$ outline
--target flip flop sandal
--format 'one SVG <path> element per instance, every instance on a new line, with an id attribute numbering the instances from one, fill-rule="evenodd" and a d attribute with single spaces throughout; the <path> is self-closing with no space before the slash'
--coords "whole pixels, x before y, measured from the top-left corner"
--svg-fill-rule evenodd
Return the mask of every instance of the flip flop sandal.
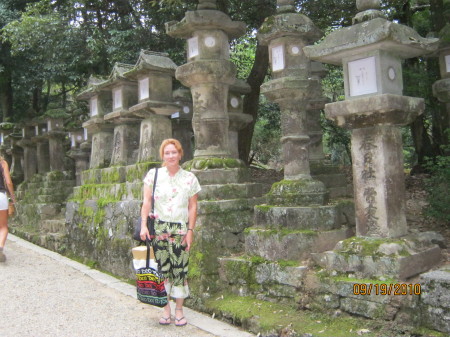
<path id="1" fill-rule="evenodd" d="M 184 316 L 178 319 L 176 317 L 175 320 L 177 322 L 183 321 L 182 320 L 186 318 Z M 175 323 L 175 325 L 181 327 L 179 326 L 183 326 L 187 325 L 187 320 L 186 322 L 181 324 L 177 323 Z"/>
<path id="2" fill-rule="evenodd" d="M 161 317 L 159 321 L 159 324 L 162 325 L 170 325 L 171 323 L 170 317 L 166 318 L 167 317 Z M 162 321 L 163 320 L 165 321 Z"/>

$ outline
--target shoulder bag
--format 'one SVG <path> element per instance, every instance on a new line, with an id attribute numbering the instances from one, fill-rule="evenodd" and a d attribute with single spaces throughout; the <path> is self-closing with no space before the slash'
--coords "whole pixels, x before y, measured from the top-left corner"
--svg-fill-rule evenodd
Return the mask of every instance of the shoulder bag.
<path id="1" fill-rule="evenodd" d="M 164 278 L 158 267 L 158 270 L 150 266 L 150 256 L 151 244 L 150 240 L 146 240 L 147 249 L 146 256 L 146 263 L 145 267 L 140 268 L 136 269 L 136 277 L 137 295 L 137 299 L 141 302 L 159 307 L 164 307 L 168 302 L 167 293 L 165 289 L 164 282 Z"/>

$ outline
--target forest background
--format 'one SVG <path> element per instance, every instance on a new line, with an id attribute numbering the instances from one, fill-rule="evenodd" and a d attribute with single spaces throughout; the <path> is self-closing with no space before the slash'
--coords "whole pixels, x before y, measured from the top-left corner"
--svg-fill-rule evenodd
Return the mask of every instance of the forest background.
<path id="1" fill-rule="evenodd" d="M 144 1 L 132 0 L 80 0 L 0 0 L 0 122 L 18 122 L 41 116 L 65 116 L 67 129 L 79 126 L 89 117 L 87 107 L 73 98 L 86 84 L 90 76 L 108 76 L 116 62 L 135 64 L 141 49 L 166 52 L 177 65 L 186 63 L 185 40 L 170 38 L 165 32 L 165 22 L 180 21 L 187 10 L 194 10 L 198 2 L 194 0 L 148 0 Z M 266 17 L 276 13 L 276 0 L 217 0 L 218 9 L 226 13 L 235 21 L 245 21 L 248 30 L 244 36 L 231 42 L 232 61 L 236 64 L 239 78 L 246 80 L 252 91 L 244 97 L 244 112 L 252 115 L 255 121 L 239 133 L 239 157 L 248 164 L 257 163 L 263 167 L 281 168 L 280 149 L 280 113 L 277 105 L 269 102 L 260 94 L 260 85 L 270 78 L 267 47 L 259 46 L 255 34 Z M 433 188 L 440 203 L 444 195 L 449 202 L 448 190 L 450 177 L 449 143 L 450 135 L 450 118 L 445 106 L 432 95 L 432 84 L 440 78 L 437 57 L 425 56 L 404 61 L 404 95 L 425 98 L 426 112 L 409 126 L 403 128 L 405 169 L 413 172 L 432 172 L 438 186 Z M 412 27 L 423 36 L 436 36 L 450 29 L 450 0 L 395 0 L 382 2 L 383 10 L 389 20 Z M 299 12 L 306 15 L 326 34 L 336 29 L 350 25 L 357 11 L 355 0 L 297 0 L 296 4 Z M 332 161 L 345 165 L 351 162 L 349 133 L 322 117 L 325 151 Z M 324 94 L 332 101 L 344 99 L 342 68 L 327 65 L 328 74 L 323 81 Z M 443 209 L 444 215 L 450 221 L 448 206 L 444 199 Z M 440 187 L 442 179 L 448 183 Z"/>

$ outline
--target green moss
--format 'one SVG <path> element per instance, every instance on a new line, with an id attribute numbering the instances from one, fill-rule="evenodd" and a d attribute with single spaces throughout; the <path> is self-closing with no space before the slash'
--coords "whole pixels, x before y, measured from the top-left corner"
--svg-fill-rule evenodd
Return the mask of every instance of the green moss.
<path id="1" fill-rule="evenodd" d="M 261 34 L 266 34 L 272 31 L 273 27 L 275 23 L 275 17 L 273 16 L 269 16 L 268 18 L 267 16 L 263 23 L 259 29 L 258 33 Z"/>
<path id="2" fill-rule="evenodd" d="M 277 207 L 276 206 L 264 205 L 257 205 L 256 207 L 255 205 L 255 209 L 259 211 L 267 213 L 267 212 L 271 211 L 273 207 Z"/>
<path id="3" fill-rule="evenodd" d="M 400 256 L 409 256 L 410 254 L 405 246 L 407 244 L 403 241 L 398 239 L 380 238 L 353 237 L 342 241 L 342 248 L 336 252 L 338 252 L 343 255 L 352 255 L 365 256 L 380 257 L 385 255 L 378 251 L 379 247 L 383 244 L 394 243 L 399 245 L 403 247 L 398 254 Z"/>
<path id="4" fill-rule="evenodd" d="M 285 228 L 279 227 L 280 228 L 276 228 L 264 229 L 255 231 L 255 230 L 251 228 L 245 233 L 255 233 L 258 235 L 267 237 L 270 236 L 276 235 L 280 236 L 280 238 L 285 236 L 292 235 L 296 235 L 298 234 L 303 235 L 314 236 L 318 233 L 312 230 L 293 230 Z"/>
<path id="5" fill-rule="evenodd" d="M 183 164 L 182 167 L 190 172 L 192 169 L 198 170 L 215 169 L 223 169 L 242 168 L 246 167 L 244 163 L 240 160 L 232 158 L 210 157 L 208 158 L 196 158 Z"/>
<path id="6" fill-rule="evenodd" d="M 281 332 L 282 329 L 288 326 L 299 335 L 328 336 L 333 336 L 337 337 L 344 336 L 358 336 L 357 331 L 363 328 L 372 329 L 371 325 L 373 322 L 359 318 L 349 317 L 344 315 L 334 318 L 325 314 L 308 311 L 297 311 L 294 306 L 278 303 L 273 303 L 259 300 L 249 297 L 243 297 L 226 294 L 222 296 L 211 296 L 205 303 L 208 308 L 215 313 L 231 319 L 234 324 L 250 327 L 253 333 L 265 333 Z M 379 336 L 374 332 L 369 332 L 363 336 Z"/>

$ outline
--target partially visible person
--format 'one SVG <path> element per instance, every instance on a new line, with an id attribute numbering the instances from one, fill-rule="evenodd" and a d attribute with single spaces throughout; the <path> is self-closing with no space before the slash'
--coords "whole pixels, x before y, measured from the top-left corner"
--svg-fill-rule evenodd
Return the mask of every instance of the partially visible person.
<path id="1" fill-rule="evenodd" d="M 4 158 L 0 155 L 0 166 L 1 164 L 0 173 L 0 262 L 6 262 L 6 257 L 4 253 L 4 248 L 6 241 L 8 233 L 8 212 L 9 200 L 8 195 L 12 200 L 15 204 L 15 197 L 13 185 L 10 174 L 8 164 Z"/>
<path id="2" fill-rule="evenodd" d="M 165 286 L 168 296 L 169 303 L 165 306 L 163 315 L 158 322 L 162 325 L 171 325 L 171 315 L 170 298 L 175 298 L 175 326 L 186 326 L 187 321 L 183 313 L 184 299 L 189 296 L 189 290 L 187 280 L 189 253 L 193 240 L 197 214 L 197 201 L 198 193 L 201 189 L 199 182 L 193 173 L 183 170 L 179 164 L 183 154 L 183 150 L 179 141 L 175 139 L 165 139 L 160 146 L 160 156 L 163 162 L 162 167 L 158 169 L 154 199 L 155 236 L 153 243 L 155 258 L 165 278 Z M 142 219 L 140 236 L 142 240 L 151 239 L 147 226 L 147 218 L 151 209 L 151 199 L 155 173 L 155 169 L 151 169 L 144 178 L 143 201 L 141 212 Z"/>

